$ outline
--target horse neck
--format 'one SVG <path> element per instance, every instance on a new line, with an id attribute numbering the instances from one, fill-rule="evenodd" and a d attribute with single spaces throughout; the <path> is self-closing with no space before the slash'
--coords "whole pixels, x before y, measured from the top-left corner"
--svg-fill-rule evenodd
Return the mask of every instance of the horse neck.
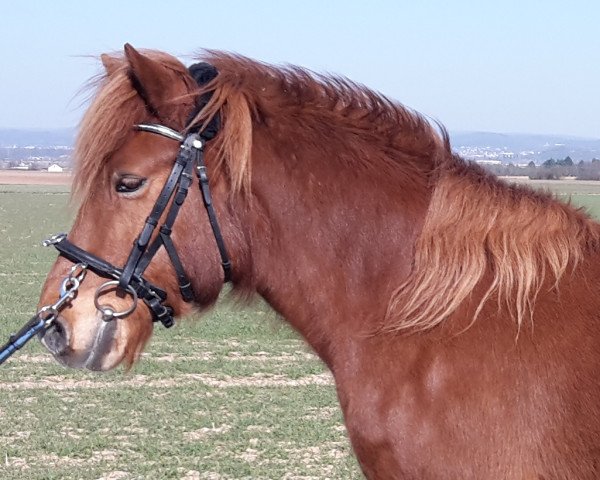
<path id="1" fill-rule="evenodd" d="M 357 158 L 356 152 L 338 151 L 326 144 L 311 147 L 308 142 L 292 145 L 269 145 L 259 138 L 254 142 L 252 180 L 253 206 L 246 221 L 252 231 L 252 258 L 256 289 L 268 303 L 301 333 L 327 362 L 329 344 L 333 338 L 355 333 L 370 334 L 384 318 L 387 303 L 394 288 L 409 272 L 413 246 L 422 224 L 430 197 L 426 171 L 430 166 L 427 160 L 400 159 L 393 165 L 379 153 L 366 150 L 362 152 L 367 158 Z"/>

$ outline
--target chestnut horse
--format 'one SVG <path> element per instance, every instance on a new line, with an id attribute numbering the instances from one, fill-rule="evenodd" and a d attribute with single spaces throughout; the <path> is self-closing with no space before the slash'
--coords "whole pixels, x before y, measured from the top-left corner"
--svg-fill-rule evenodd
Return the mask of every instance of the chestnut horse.
<path id="1" fill-rule="evenodd" d="M 221 130 L 206 146 L 206 162 L 216 213 L 231 261 L 233 290 L 244 297 L 258 293 L 304 337 L 333 374 L 350 441 L 366 477 L 372 479 L 600 479 L 600 244 L 600 226 L 578 209 L 525 187 L 507 184 L 451 153 L 448 137 L 418 114 L 375 92 L 342 78 L 319 75 L 297 67 L 274 67 L 232 54 L 209 52 L 202 57 L 220 73 L 201 87 L 177 59 L 161 52 L 139 52 L 126 44 L 124 55 L 102 55 L 106 73 L 82 122 L 77 144 L 74 194 L 81 204 L 69 240 L 115 265 L 124 265 L 132 244 L 172 168 L 180 143 L 133 127 L 140 123 L 157 123 L 184 132 L 197 98 L 210 92 L 210 99 L 192 120 L 203 126 L 218 114 Z M 44 341 L 57 358 L 66 365 L 104 370 L 136 361 L 153 330 L 149 310 L 142 305 L 126 318 L 105 322 L 94 306 L 94 290 L 106 280 L 90 273 Z M 215 303 L 223 284 L 221 261 L 198 188 L 191 189 L 171 234 L 194 290 L 194 308 L 205 308 Z M 181 299 L 171 261 L 161 249 L 147 269 L 147 279 L 165 290 L 176 315 L 186 315 L 192 308 Z M 73 264 L 61 256 L 50 272 L 41 296 L 41 304 L 54 301 L 59 281 Z"/>

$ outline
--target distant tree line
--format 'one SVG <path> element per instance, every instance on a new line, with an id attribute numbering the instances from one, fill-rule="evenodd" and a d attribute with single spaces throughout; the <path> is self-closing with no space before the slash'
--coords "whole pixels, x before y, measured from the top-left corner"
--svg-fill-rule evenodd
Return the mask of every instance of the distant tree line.
<path id="1" fill-rule="evenodd" d="M 481 165 L 486 169 L 499 176 L 527 176 L 531 179 L 540 179 L 553 180 L 560 179 L 564 177 L 575 177 L 581 180 L 600 180 L 600 159 L 595 158 L 588 162 L 580 161 L 576 163 L 568 156 L 563 159 L 555 159 L 551 158 L 547 160 L 540 165 L 537 165 L 532 161 L 525 167 L 512 164 L 513 163 L 498 165 Z"/>

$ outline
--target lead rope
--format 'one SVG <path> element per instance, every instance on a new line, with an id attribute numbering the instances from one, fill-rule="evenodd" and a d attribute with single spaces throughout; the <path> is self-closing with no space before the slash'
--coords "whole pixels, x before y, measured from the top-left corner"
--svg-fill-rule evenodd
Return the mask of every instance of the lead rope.
<path id="1" fill-rule="evenodd" d="M 10 356 L 20 349 L 37 334 L 48 329 L 54 322 L 58 318 L 60 310 L 75 298 L 80 285 L 86 274 L 87 268 L 84 264 L 78 263 L 71 267 L 69 274 L 64 278 L 59 291 L 59 298 L 54 304 L 43 306 L 16 334 L 11 334 L 7 343 L 0 347 L 0 365 L 4 363 Z"/>

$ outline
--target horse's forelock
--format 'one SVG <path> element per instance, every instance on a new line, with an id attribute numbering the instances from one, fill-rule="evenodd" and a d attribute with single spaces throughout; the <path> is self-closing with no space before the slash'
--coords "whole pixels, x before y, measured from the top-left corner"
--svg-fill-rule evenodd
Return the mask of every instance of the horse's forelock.
<path id="1" fill-rule="evenodd" d="M 84 202 L 90 195 L 93 188 L 101 187 L 104 180 L 103 172 L 109 158 L 122 144 L 134 125 L 143 121 L 148 117 L 146 105 L 132 84 L 127 62 L 120 53 L 102 57 L 104 64 L 110 63 L 107 73 L 94 79 L 89 84 L 96 92 L 89 107 L 84 115 L 80 124 L 74 152 L 75 172 L 72 191 L 75 199 Z M 176 58 L 162 52 L 144 51 L 144 54 L 160 62 L 167 67 L 185 75 L 186 69 Z"/>

